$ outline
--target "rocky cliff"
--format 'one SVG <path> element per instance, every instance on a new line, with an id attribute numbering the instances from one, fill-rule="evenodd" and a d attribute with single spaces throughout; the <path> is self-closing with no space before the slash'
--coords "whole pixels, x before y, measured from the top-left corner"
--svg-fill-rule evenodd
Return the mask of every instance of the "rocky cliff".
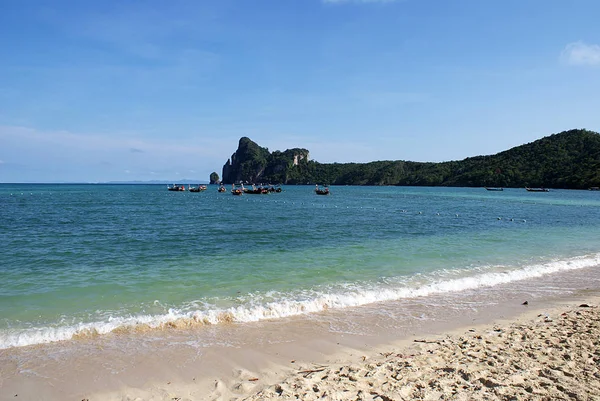
<path id="1" fill-rule="evenodd" d="M 285 150 L 284 152 L 278 151 L 271 152 L 266 148 L 261 147 L 247 137 L 242 137 L 239 142 L 238 149 L 232 155 L 223 167 L 222 176 L 222 182 L 226 184 L 241 182 L 248 183 L 271 183 L 276 184 L 281 183 L 286 184 L 301 166 L 307 163 L 309 159 L 309 150 L 297 148 Z"/>

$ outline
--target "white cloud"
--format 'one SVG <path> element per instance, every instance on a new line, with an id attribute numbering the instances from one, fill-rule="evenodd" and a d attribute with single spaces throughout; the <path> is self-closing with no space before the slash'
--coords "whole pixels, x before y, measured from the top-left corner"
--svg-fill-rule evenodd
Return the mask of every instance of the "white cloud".
<path id="1" fill-rule="evenodd" d="M 595 66 L 600 65 L 600 46 L 595 44 L 588 44 L 578 41 L 566 45 L 561 54 L 561 60 L 566 64 L 579 66 L 582 65 L 588 65 Z"/>

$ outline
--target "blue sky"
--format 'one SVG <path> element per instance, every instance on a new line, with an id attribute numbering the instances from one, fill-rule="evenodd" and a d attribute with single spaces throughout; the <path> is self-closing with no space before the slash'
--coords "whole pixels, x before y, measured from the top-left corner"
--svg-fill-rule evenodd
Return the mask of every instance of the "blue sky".
<path id="1" fill-rule="evenodd" d="M 223 165 L 236 149 L 240 137 L 246 136 L 272 151 L 298 147 L 308 148 L 313 159 L 322 162 L 362 162 L 381 160 L 445 161 L 498 152 L 574 127 L 600 131 L 600 1 L 592 0 L 205 0 L 90 1 L 82 0 L 0 0 L 0 182 L 95 182 L 135 180 L 206 180 L 213 170 L 220 174 Z"/>

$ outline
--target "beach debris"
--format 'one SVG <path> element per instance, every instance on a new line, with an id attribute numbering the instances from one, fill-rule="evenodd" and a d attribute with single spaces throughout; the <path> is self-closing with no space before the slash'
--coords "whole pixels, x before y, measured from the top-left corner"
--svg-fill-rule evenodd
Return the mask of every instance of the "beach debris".
<path id="1" fill-rule="evenodd" d="M 442 342 L 439 340 L 431 340 L 419 339 L 415 339 L 414 342 L 421 343 L 435 344 L 439 344 Z"/>
<path id="2" fill-rule="evenodd" d="M 248 381 L 255 382 L 253 381 L 258 381 L 259 379 L 260 378 L 253 377 L 251 378 L 249 378 Z"/>
<path id="3" fill-rule="evenodd" d="M 528 301 L 525 301 L 521 304 L 524 305 L 528 305 Z"/>
<path id="4" fill-rule="evenodd" d="M 291 363 L 295 363 L 296 361 L 295 360 L 291 360 L 290 364 Z"/>
<path id="5" fill-rule="evenodd" d="M 591 305 L 587 304 L 583 303 L 585 304 L 580 304 L 579 307 L 585 308 L 589 308 L 590 306 Z"/>
<path id="6" fill-rule="evenodd" d="M 324 371 L 327 368 L 325 367 L 321 367 L 323 368 L 311 369 L 300 371 L 298 373 L 303 375 L 306 378 L 308 378 L 311 374 Z"/>
<path id="7" fill-rule="evenodd" d="M 544 317 L 544 322 L 548 323 L 551 322 L 552 322 L 552 320 L 549 315 L 550 314 L 544 313 L 537 315 L 537 317 Z"/>

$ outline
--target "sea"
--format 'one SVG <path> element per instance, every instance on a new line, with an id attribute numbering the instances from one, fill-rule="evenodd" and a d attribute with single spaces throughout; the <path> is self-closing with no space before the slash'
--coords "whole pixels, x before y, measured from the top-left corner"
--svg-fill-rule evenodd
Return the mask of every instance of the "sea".
<path id="1" fill-rule="evenodd" d="M 600 191 L 560 190 L 533 193 L 517 187 L 494 192 L 479 188 L 332 186 L 329 196 L 316 196 L 313 186 L 282 186 L 282 193 L 232 195 L 230 191 L 219 193 L 214 185 L 199 193 L 168 191 L 166 185 L 50 184 L 0 184 L 0 350 L 68 342 L 134 332 L 139 339 L 176 328 L 178 334 L 193 330 L 197 347 L 206 347 L 221 340 L 217 336 L 200 334 L 214 328 L 258 324 L 277 327 L 290 319 L 328 320 L 327 330 L 334 332 L 368 332 L 374 328 L 355 326 L 353 316 L 376 316 L 380 323 L 394 328 L 425 320 L 446 319 L 502 302 L 518 293 L 518 301 L 567 296 L 577 291 L 598 288 L 600 269 Z"/>

